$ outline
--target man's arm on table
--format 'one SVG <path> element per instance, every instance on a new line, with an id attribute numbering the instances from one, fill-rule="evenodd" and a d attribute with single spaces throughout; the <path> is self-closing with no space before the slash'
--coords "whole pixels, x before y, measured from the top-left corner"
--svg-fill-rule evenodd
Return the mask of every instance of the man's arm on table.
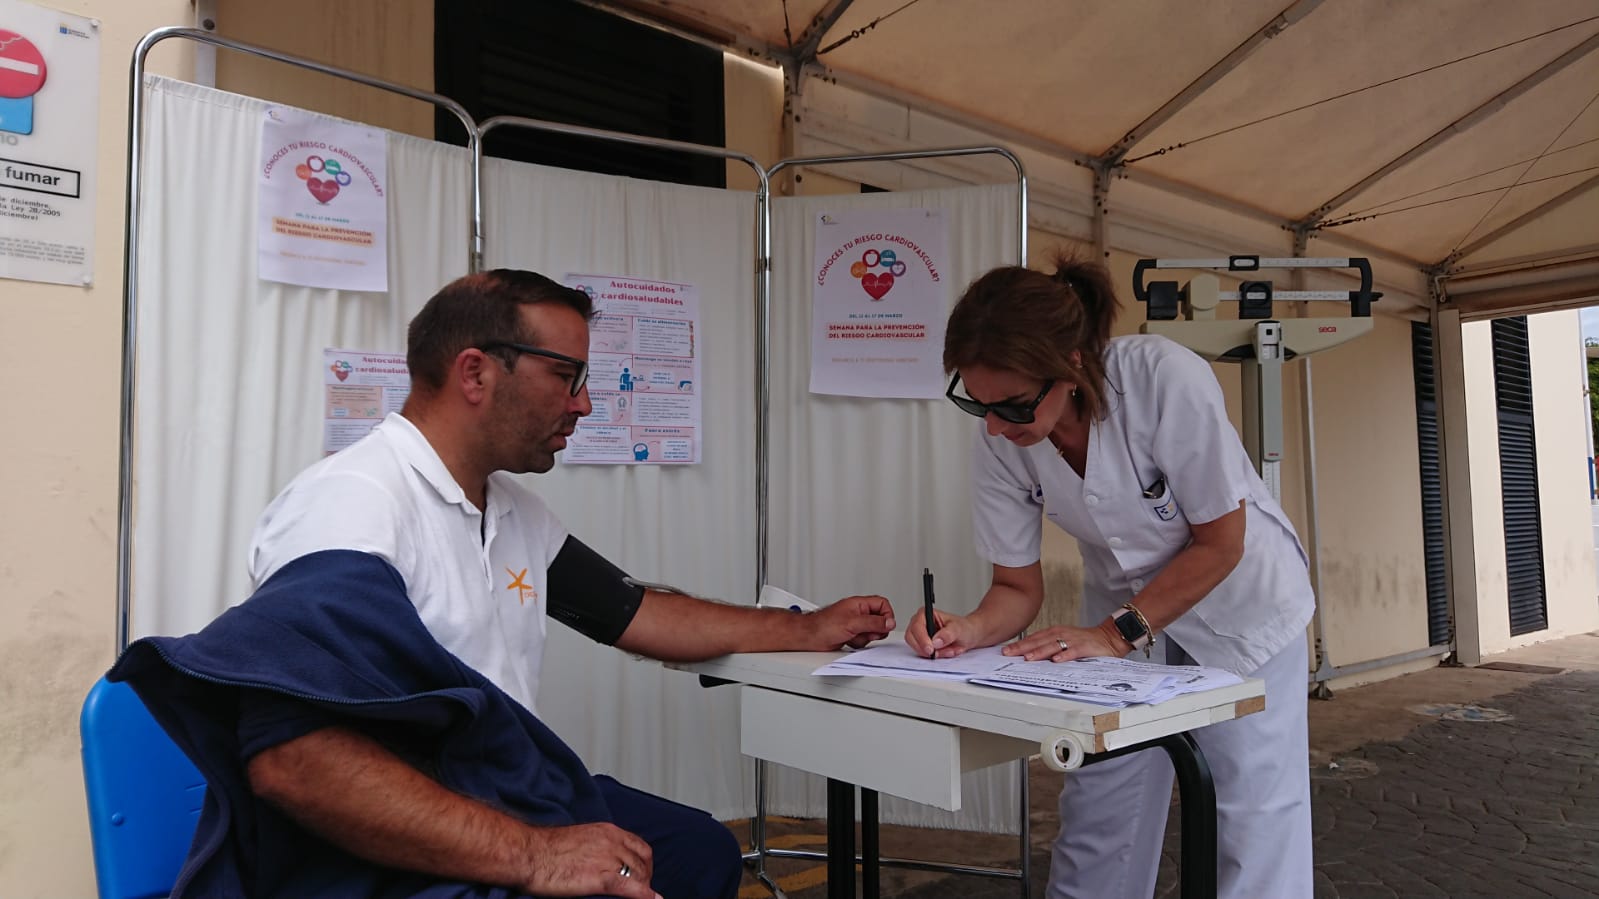
<path id="1" fill-rule="evenodd" d="M 347 728 L 335 726 L 314 731 L 257 753 L 247 765 L 251 789 L 306 829 L 346 851 L 377 864 L 434 875 L 442 879 L 499 885 L 539 895 L 560 896 L 614 895 L 626 899 L 659 899 L 649 886 L 652 859 L 647 842 L 607 822 L 554 828 L 531 826 L 479 802 L 446 789 L 368 737 Z M 629 878 L 619 876 L 624 863 L 633 873 Z"/>
<path id="2" fill-rule="evenodd" d="M 882 596 L 850 596 L 816 612 L 798 613 L 785 609 L 758 608 L 730 605 L 674 593 L 646 590 L 636 613 L 615 645 L 625 651 L 668 662 L 699 661 L 738 652 L 756 652 L 802 650 L 835 650 L 847 645 L 857 648 L 887 636 L 895 627 L 892 605 Z"/>
<path id="3" fill-rule="evenodd" d="M 568 537 L 547 570 L 549 615 L 593 639 L 636 654 L 667 662 L 700 661 L 733 653 L 796 650 L 835 650 L 847 645 L 858 647 L 887 636 L 894 628 L 893 609 L 882 596 L 852 596 L 812 613 L 797 613 L 790 610 L 737 606 L 646 587 L 575 537 Z"/>

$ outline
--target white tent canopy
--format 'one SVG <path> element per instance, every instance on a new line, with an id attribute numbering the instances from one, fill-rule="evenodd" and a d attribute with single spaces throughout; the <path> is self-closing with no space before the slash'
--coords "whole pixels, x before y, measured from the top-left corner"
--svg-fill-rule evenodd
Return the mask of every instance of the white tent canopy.
<path id="1" fill-rule="evenodd" d="M 593 4 L 784 65 L 799 149 L 924 147 L 986 135 L 1024 152 L 1035 181 L 1035 224 L 1139 253 L 1174 255 L 1180 250 L 1288 252 L 1301 234 L 1307 256 L 1370 255 L 1393 312 L 1427 303 L 1433 274 L 1466 313 L 1549 308 L 1592 301 L 1599 291 L 1599 5 L 1593 1 L 1392 0 L 1221 0 L 1217 2 L 1103 3 L 1096 0 L 911 0 L 591 0 Z"/>

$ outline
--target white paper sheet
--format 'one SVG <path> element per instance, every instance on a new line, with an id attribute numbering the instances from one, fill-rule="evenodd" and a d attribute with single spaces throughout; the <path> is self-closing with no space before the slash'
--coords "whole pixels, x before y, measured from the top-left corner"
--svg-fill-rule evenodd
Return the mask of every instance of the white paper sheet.
<path id="1" fill-rule="evenodd" d="M 1025 692 L 1053 695 L 1114 707 L 1140 703 L 1153 704 L 1179 695 L 1240 683 L 1240 678 L 1226 671 L 1198 666 L 1173 666 L 1115 658 L 1093 658 L 1061 663 L 1047 662 L 1014 662 L 991 672 L 969 679 L 974 683 Z"/>
<path id="2" fill-rule="evenodd" d="M 819 610 L 818 606 L 808 600 L 773 585 L 767 583 L 761 589 L 756 605 L 763 608 L 781 608 L 804 612 Z"/>
<path id="3" fill-rule="evenodd" d="M 872 676 L 943 680 L 966 680 L 1000 670 L 1015 660 L 1001 654 L 1001 648 L 997 646 L 969 651 L 952 659 L 930 659 L 916 655 L 904 641 L 902 634 L 895 633 L 881 643 L 861 650 L 817 669 L 812 674 L 820 676 Z"/>

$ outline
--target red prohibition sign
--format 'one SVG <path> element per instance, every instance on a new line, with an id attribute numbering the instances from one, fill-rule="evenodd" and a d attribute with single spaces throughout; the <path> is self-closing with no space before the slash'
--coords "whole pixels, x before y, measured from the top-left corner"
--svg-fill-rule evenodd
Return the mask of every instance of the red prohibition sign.
<path id="1" fill-rule="evenodd" d="M 17 99 L 33 96 L 44 85 L 47 74 L 45 60 L 35 45 L 17 33 L 0 28 L 0 98 Z"/>

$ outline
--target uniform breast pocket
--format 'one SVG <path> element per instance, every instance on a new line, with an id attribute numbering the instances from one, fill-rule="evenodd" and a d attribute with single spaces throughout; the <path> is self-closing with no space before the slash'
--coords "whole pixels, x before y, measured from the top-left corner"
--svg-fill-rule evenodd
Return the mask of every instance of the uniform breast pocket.
<path id="1" fill-rule="evenodd" d="M 1143 490 L 1142 501 L 1149 515 L 1155 520 L 1157 528 L 1168 541 L 1181 542 L 1187 539 L 1187 528 L 1177 501 L 1166 479 L 1162 476 Z"/>

